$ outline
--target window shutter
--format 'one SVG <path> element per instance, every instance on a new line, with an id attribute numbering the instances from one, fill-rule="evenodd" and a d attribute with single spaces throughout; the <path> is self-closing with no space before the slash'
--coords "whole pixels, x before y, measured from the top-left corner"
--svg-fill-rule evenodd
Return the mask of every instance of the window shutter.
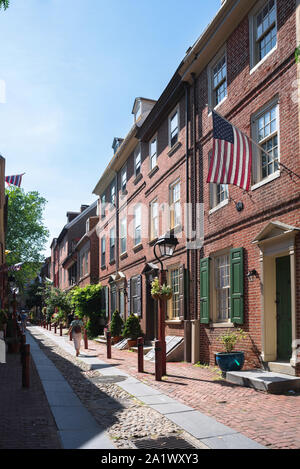
<path id="1" fill-rule="evenodd" d="M 137 277 L 137 313 L 140 318 L 142 315 L 142 277 L 141 275 Z"/>
<path id="2" fill-rule="evenodd" d="M 185 284 L 186 272 L 185 267 L 183 264 L 179 269 L 179 316 L 181 320 L 185 319 Z"/>
<path id="3" fill-rule="evenodd" d="M 230 274 L 231 296 L 231 321 L 236 324 L 243 324 L 244 320 L 244 248 L 240 248 L 236 249 L 232 249 L 230 252 Z"/>
<path id="4" fill-rule="evenodd" d="M 202 324 L 209 324 L 210 320 L 210 258 L 205 258 L 200 260 L 200 304 L 201 302 L 200 309 L 200 320 Z"/>
<path id="5" fill-rule="evenodd" d="M 131 280 L 130 278 L 127 282 L 127 318 L 130 314 L 131 312 Z"/>

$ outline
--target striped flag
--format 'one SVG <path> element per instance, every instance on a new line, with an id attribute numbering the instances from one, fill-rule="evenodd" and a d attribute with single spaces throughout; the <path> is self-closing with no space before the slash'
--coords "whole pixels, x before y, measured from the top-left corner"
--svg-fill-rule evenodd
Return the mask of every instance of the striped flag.
<path id="1" fill-rule="evenodd" d="M 252 146 L 249 138 L 217 113 L 212 110 L 213 118 L 213 152 L 207 180 L 208 183 L 223 184 L 228 184 L 235 185 L 249 192 L 251 184 L 252 152 Z"/>
<path id="2" fill-rule="evenodd" d="M 5 181 L 8 185 L 14 185 L 18 187 L 20 187 L 21 186 L 22 178 L 25 173 L 24 173 L 20 175 L 6 176 Z"/>

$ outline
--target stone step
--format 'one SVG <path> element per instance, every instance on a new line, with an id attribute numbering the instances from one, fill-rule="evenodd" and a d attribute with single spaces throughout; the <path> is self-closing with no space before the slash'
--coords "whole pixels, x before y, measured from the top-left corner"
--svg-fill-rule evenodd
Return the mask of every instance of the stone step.
<path id="1" fill-rule="evenodd" d="M 282 394 L 286 393 L 290 391 L 295 392 L 300 392 L 300 378 L 294 377 L 287 375 L 279 373 L 263 371 L 264 370 L 252 370 L 248 371 L 242 371 L 226 372 L 226 381 L 230 382 L 230 383 L 253 388 L 260 391 L 263 391 L 274 394 Z"/>

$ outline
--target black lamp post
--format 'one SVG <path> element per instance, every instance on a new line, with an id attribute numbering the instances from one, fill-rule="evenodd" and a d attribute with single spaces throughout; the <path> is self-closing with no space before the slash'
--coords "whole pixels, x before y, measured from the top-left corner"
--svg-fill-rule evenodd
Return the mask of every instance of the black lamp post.
<path id="1" fill-rule="evenodd" d="M 166 304 L 166 299 L 162 297 L 157 301 L 159 302 L 158 315 L 158 337 L 157 346 L 158 350 L 161 350 L 161 363 L 157 363 L 156 359 L 156 380 L 160 380 L 162 375 L 166 375 L 166 353 L 165 330 Z M 168 232 L 163 236 L 158 239 L 154 246 L 154 254 L 161 267 L 159 278 L 160 284 L 163 285 L 166 281 L 166 272 L 163 267 L 163 264 L 161 258 L 169 258 L 173 256 L 175 250 L 178 243 L 177 239 L 172 232 Z M 156 251 L 157 247 L 159 251 L 159 256 Z"/>

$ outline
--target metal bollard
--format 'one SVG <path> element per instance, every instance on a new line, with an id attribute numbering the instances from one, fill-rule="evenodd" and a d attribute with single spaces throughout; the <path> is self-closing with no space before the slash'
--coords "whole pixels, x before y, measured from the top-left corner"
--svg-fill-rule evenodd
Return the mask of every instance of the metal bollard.
<path id="1" fill-rule="evenodd" d="M 20 354 L 20 359 L 22 365 L 23 362 L 23 357 L 24 347 L 26 343 L 26 335 L 24 334 L 22 334 L 21 337 Z"/>
<path id="2" fill-rule="evenodd" d="M 157 381 L 161 381 L 162 377 L 162 351 L 161 342 L 157 340 L 155 342 L 155 380 Z"/>
<path id="3" fill-rule="evenodd" d="M 85 327 L 84 330 L 84 348 L 87 349 L 88 349 L 88 344 L 87 331 Z"/>
<path id="4" fill-rule="evenodd" d="M 111 333 L 109 332 L 107 332 L 107 358 L 110 359 L 111 359 Z"/>
<path id="5" fill-rule="evenodd" d="M 72 341 L 72 328 L 69 333 L 69 340 Z"/>
<path id="6" fill-rule="evenodd" d="M 62 336 L 62 324 L 60 324 L 60 336 Z"/>
<path id="7" fill-rule="evenodd" d="M 56 335 L 57 330 L 57 326 L 55 323 L 54 328 L 54 332 Z"/>
<path id="8" fill-rule="evenodd" d="M 49 325 L 49 329 L 51 332 L 52 323 L 51 325 L 51 321 Z"/>
<path id="9" fill-rule="evenodd" d="M 143 351 L 144 339 L 141 337 L 137 339 L 138 355 L 138 372 L 143 373 L 144 371 L 144 353 Z"/>
<path id="10" fill-rule="evenodd" d="M 23 348 L 23 354 L 22 352 L 23 357 L 22 364 L 22 386 L 28 388 L 29 388 L 30 384 L 30 346 L 29 344 L 25 344 Z"/>

